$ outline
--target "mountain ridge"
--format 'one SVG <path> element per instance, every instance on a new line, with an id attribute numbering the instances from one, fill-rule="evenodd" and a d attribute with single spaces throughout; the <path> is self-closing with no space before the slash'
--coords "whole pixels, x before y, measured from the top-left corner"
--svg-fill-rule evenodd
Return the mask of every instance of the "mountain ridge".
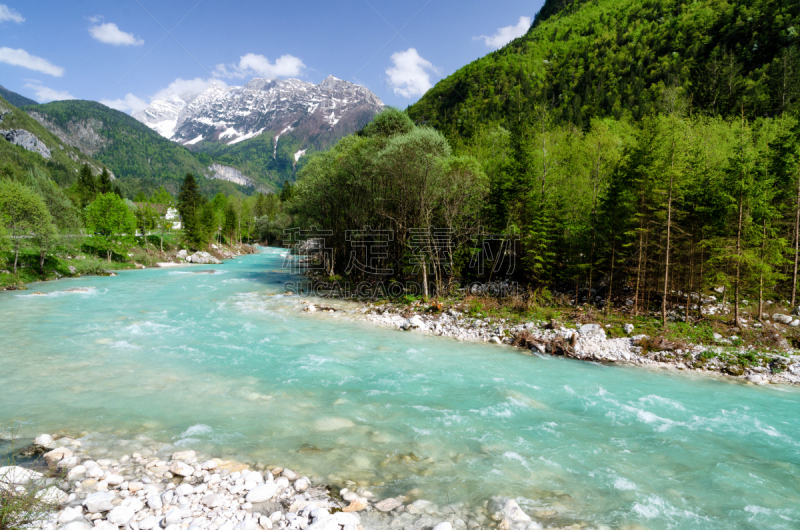
<path id="1" fill-rule="evenodd" d="M 134 113 L 133 117 L 175 142 L 197 151 L 204 151 L 204 144 L 220 144 L 232 146 L 264 134 L 272 135 L 275 152 L 282 136 L 291 132 L 301 144 L 300 149 L 324 149 L 340 138 L 360 129 L 385 107 L 383 102 L 374 94 L 364 87 L 329 76 L 317 85 L 296 79 L 252 79 L 242 86 L 224 86 L 220 83 L 214 83 L 199 94 L 187 95 L 171 94 L 164 98 L 154 101 L 144 110 Z"/>

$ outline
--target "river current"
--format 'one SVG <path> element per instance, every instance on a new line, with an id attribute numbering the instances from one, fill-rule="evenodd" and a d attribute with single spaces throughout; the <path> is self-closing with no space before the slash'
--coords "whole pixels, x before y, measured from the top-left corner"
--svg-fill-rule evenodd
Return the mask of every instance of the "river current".
<path id="1" fill-rule="evenodd" d="M 55 431 L 98 433 L 109 441 L 141 435 L 220 456 L 284 465 L 335 484 L 355 480 L 382 497 L 408 493 L 444 504 L 451 502 L 478 503 L 497 494 L 516 498 L 524 509 L 554 509 L 557 519 L 618 527 L 637 524 L 649 528 L 800 528 L 800 391 L 784 386 L 761 387 L 709 377 L 529 356 L 509 347 L 470 343 L 377 327 L 345 313 L 303 313 L 302 296 L 284 296 L 283 282 L 296 280 L 283 270 L 280 249 L 262 249 L 261 253 L 215 265 L 129 271 L 114 277 L 87 277 L 32 285 L 30 291 L 0 293 L 0 426 L 19 421 L 20 437 Z"/>

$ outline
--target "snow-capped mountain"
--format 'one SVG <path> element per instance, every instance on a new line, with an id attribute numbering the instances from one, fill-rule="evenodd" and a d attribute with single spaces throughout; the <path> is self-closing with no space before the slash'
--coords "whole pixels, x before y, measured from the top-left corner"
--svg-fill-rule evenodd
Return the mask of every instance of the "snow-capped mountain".
<path id="1" fill-rule="evenodd" d="M 384 105 L 376 95 L 364 87 L 330 76 L 317 85 L 296 79 L 253 79 L 243 86 L 227 86 L 215 83 L 199 94 L 191 96 L 172 95 L 152 102 L 147 108 L 132 115 L 167 138 L 184 145 L 189 146 L 203 142 L 216 142 L 232 145 L 262 134 L 271 134 L 275 149 L 281 136 L 289 133 L 305 147 L 312 146 L 320 149 L 328 146 L 338 139 L 363 127 Z"/>

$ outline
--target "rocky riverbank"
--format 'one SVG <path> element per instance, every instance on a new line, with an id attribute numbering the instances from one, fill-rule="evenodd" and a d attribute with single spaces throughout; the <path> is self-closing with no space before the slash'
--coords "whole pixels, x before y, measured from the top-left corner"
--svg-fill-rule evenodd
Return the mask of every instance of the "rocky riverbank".
<path id="1" fill-rule="evenodd" d="M 369 491 L 354 485 L 335 489 L 288 469 L 270 465 L 244 463 L 202 455 L 193 450 L 156 442 L 140 436 L 133 440 L 114 440 L 113 448 L 100 445 L 92 435 L 77 438 L 42 434 L 21 452 L 28 456 L 39 454 L 40 458 L 25 467 L 0 466 L 0 495 L 21 494 L 36 487 L 36 496 L 54 508 L 35 527 L 44 530 L 115 530 L 121 528 L 128 530 L 258 530 L 285 529 L 312 530 L 387 530 L 391 529 L 440 530 L 491 528 L 511 530 L 539 530 L 543 527 L 522 510 L 514 499 L 498 497 L 472 508 L 459 504 L 440 507 L 429 501 L 408 496 L 379 499 Z"/>
<path id="2" fill-rule="evenodd" d="M 533 355 L 558 355 L 581 360 L 606 363 L 620 363 L 679 371 L 689 371 L 738 378 L 754 384 L 800 384 L 800 355 L 780 335 L 781 318 L 786 315 L 774 315 L 776 339 L 784 344 L 784 350 L 772 352 L 757 352 L 751 348 L 733 346 L 730 340 L 719 337 L 719 345 L 712 346 L 670 341 L 636 333 L 631 324 L 624 325 L 626 337 L 610 338 L 601 324 L 576 324 L 570 327 L 554 322 L 535 321 L 522 324 L 510 324 L 503 319 L 475 318 L 451 308 L 439 313 L 429 311 L 427 307 L 384 304 L 380 305 L 368 304 L 354 313 L 360 318 L 400 330 L 421 332 L 463 340 L 518 346 Z M 311 302 L 305 302 L 305 310 L 317 309 Z"/>

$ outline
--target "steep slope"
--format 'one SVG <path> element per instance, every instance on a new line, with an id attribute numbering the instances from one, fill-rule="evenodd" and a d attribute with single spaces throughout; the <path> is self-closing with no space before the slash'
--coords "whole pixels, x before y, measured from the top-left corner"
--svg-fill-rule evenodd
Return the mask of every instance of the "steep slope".
<path id="1" fill-rule="evenodd" d="M 20 107 L 30 105 L 37 105 L 38 102 L 7 89 L 0 84 L 0 97 L 4 98 L 7 102 L 16 107 Z"/>
<path id="2" fill-rule="evenodd" d="M 0 97 L 0 174 L 24 174 L 34 166 L 45 170 L 53 180 L 64 186 L 70 185 L 75 179 L 80 169 L 85 163 L 89 164 L 95 174 L 100 173 L 104 165 L 65 143 L 24 112 Z"/>
<path id="3" fill-rule="evenodd" d="M 675 0 L 571 0 L 547 0 L 529 33 L 499 50 L 464 67 L 429 90 L 421 100 L 409 108 L 409 114 L 416 122 L 425 122 L 447 132 L 451 136 L 470 136 L 474 128 L 486 123 L 503 123 L 519 100 L 548 105 L 557 119 L 585 126 L 594 116 L 639 117 L 670 102 L 691 107 L 697 112 L 728 116 L 740 113 L 742 102 L 749 116 L 774 115 L 797 108 L 800 97 L 800 3 L 769 0 L 697 0 L 691 3 Z"/>
<path id="4" fill-rule="evenodd" d="M 246 163 L 254 162 L 246 153 L 263 149 L 266 143 L 262 137 L 270 138 L 273 157 L 277 157 L 278 146 L 287 139 L 295 148 L 292 154 L 304 151 L 325 149 L 339 139 L 360 129 L 383 109 L 383 104 L 377 96 L 365 88 L 330 76 L 317 85 L 295 79 L 279 80 L 253 79 L 243 86 L 227 87 L 216 83 L 198 95 L 188 96 L 174 95 L 155 101 L 147 108 L 133 116 L 164 136 L 193 150 L 205 152 L 220 156 L 229 153 Z M 259 160 L 259 166 L 278 170 L 284 178 L 291 175 L 282 164 L 262 164 Z M 255 139 L 249 148 L 241 149 L 238 145 Z"/>
<path id="5" fill-rule="evenodd" d="M 101 161 L 109 167 L 120 180 L 122 187 L 130 194 L 140 191 L 150 192 L 163 185 L 173 193 L 177 192 L 179 184 L 187 172 L 206 177 L 198 181 L 204 193 L 211 194 L 228 185 L 223 180 L 211 180 L 218 173 L 209 169 L 212 161 L 208 156 L 203 161 L 185 148 L 167 140 L 143 124 L 126 114 L 107 107 L 97 102 L 72 100 L 49 103 L 25 108 L 30 115 L 64 142 Z M 230 190 L 237 189 L 246 192 L 255 191 L 255 186 L 234 187 Z"/>

